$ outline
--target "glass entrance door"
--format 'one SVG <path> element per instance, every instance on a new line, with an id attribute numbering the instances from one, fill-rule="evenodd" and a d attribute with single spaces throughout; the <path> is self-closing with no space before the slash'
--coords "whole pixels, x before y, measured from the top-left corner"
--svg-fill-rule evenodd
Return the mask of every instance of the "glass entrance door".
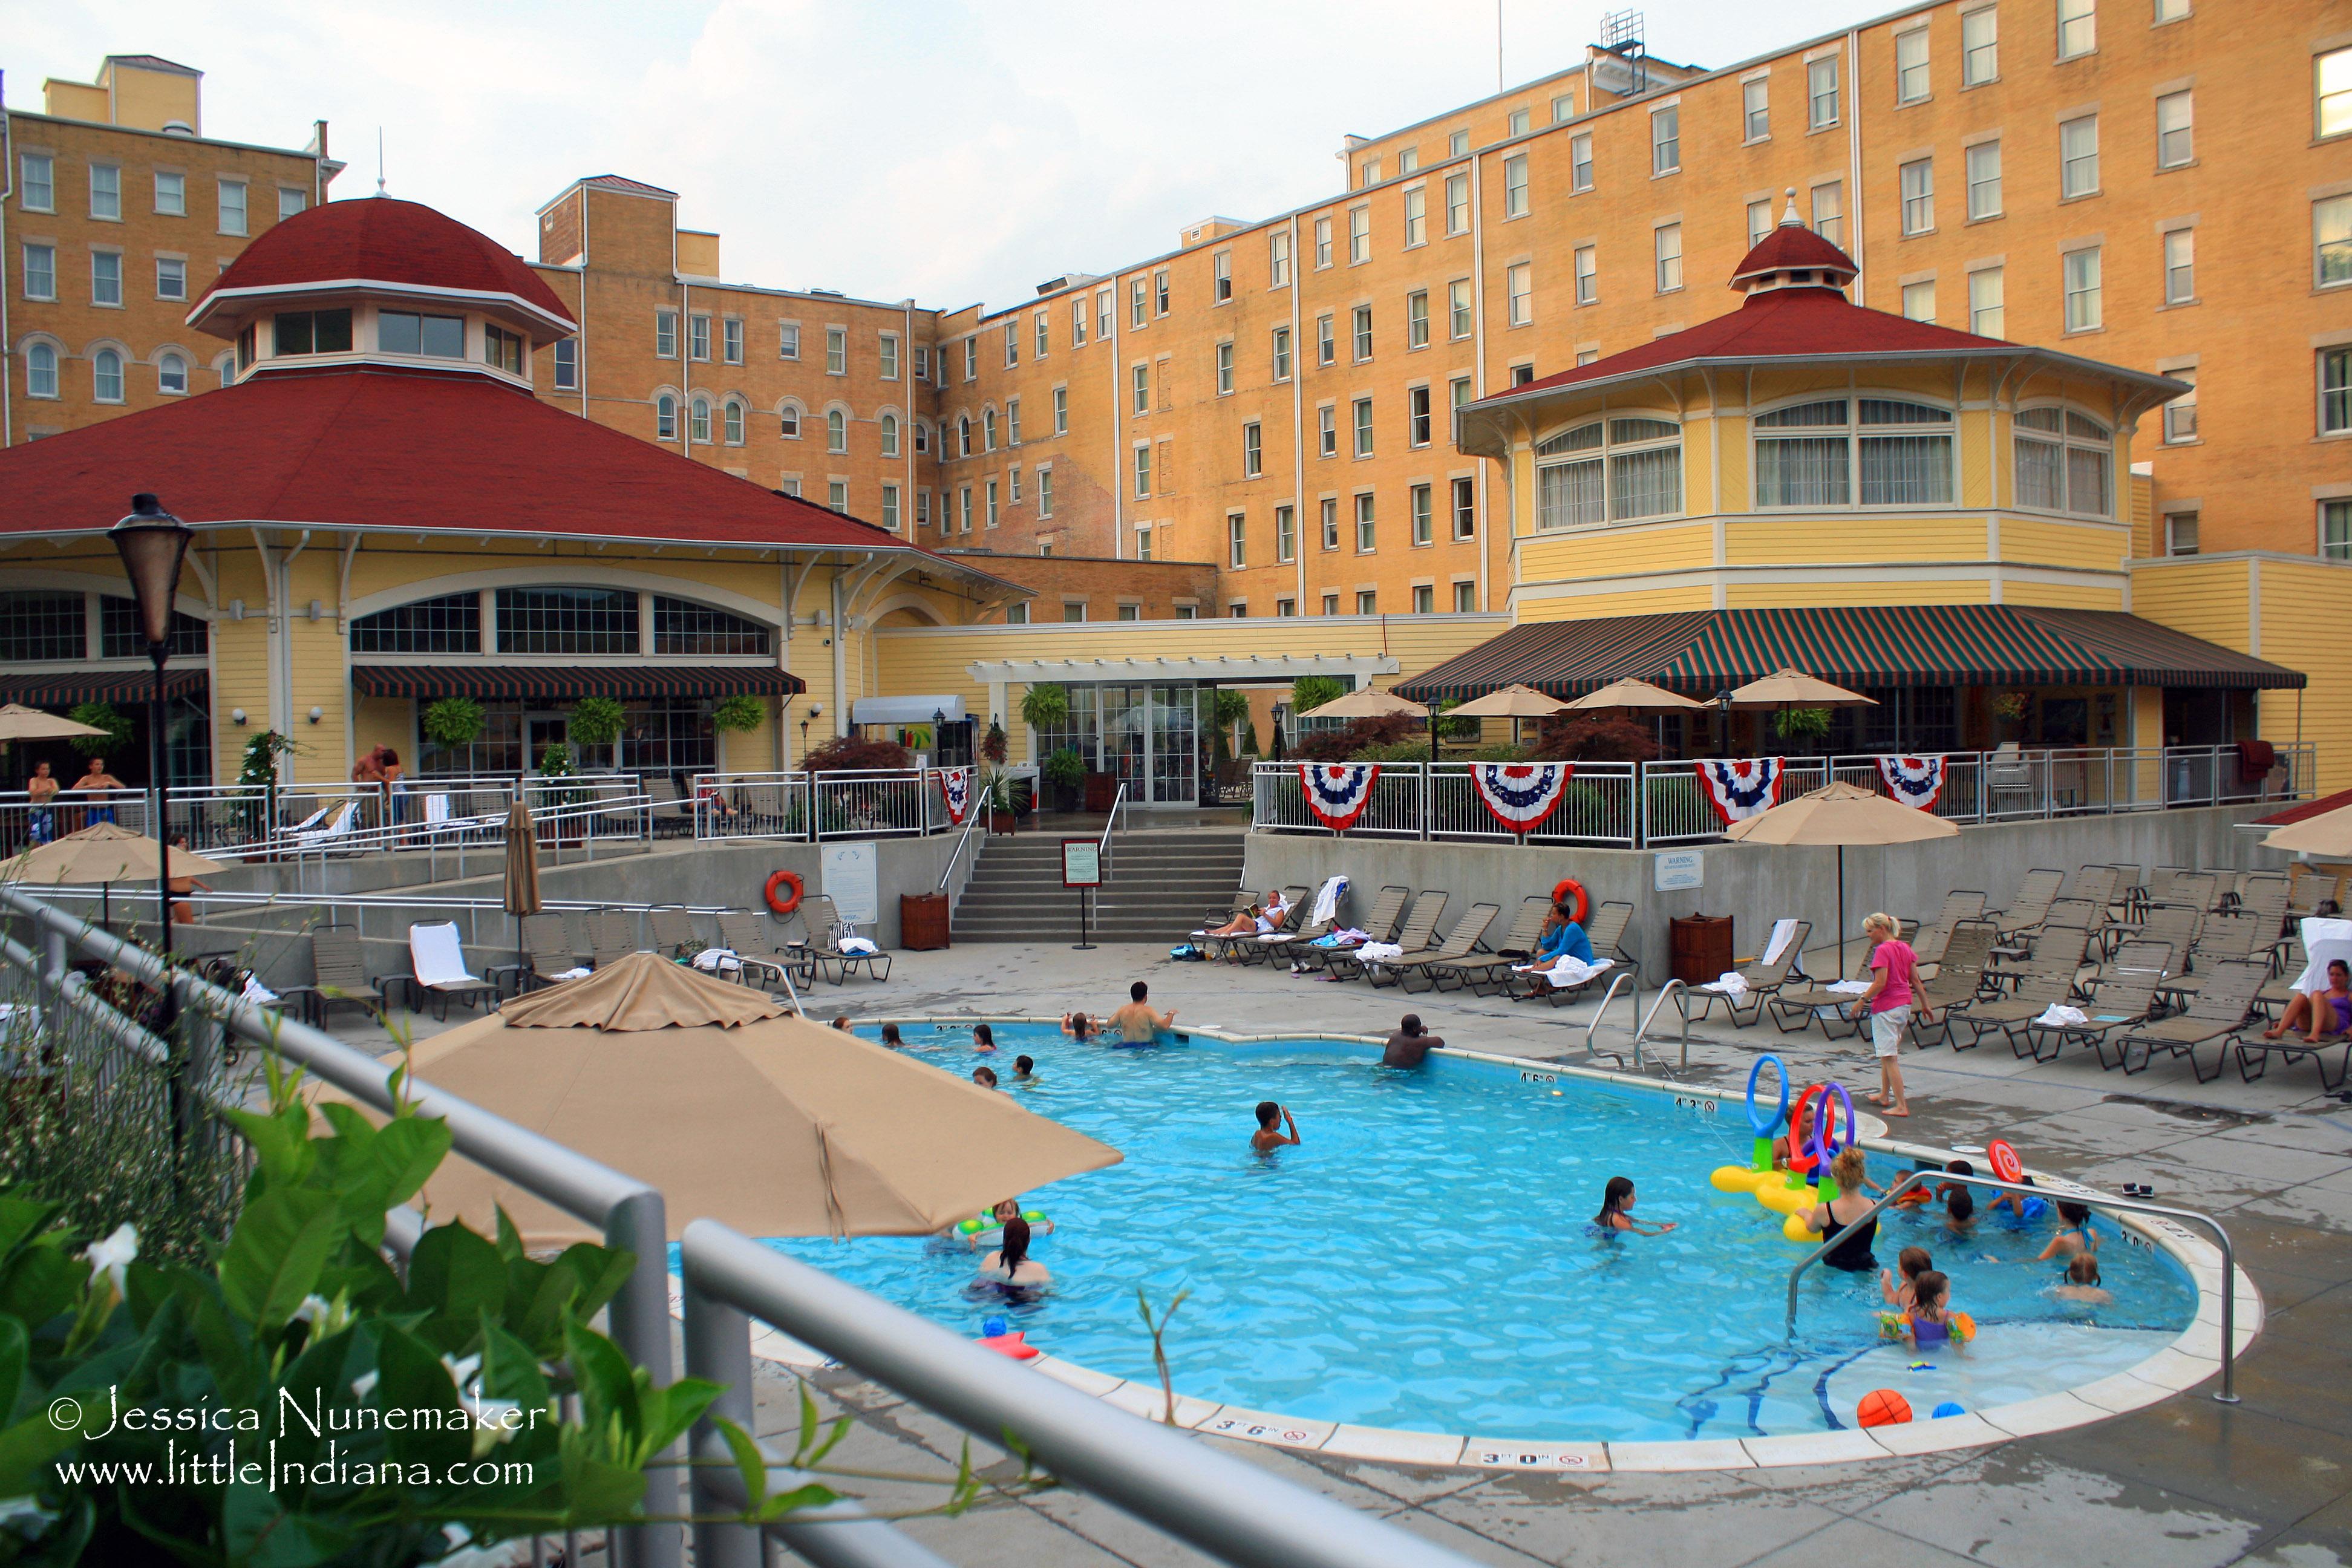
<path id="1" fill-rule="evenodd" d="M 1101 770 L 1112 774 L 1125 784 L 1128 801 L 1141 805 L 1149 800 L 1150 707 L 1146 687 L 1104 686 L 1099 689 Z"/>
<path id="2" fill-rule="evenodd" d="M 567 743 L 568 720 L 562 713 L 536 713 L 526 715 L 524 721 L 524 769 L 538 772 L 544 751 L 551 745 Z"/>
<path id="3" fill-rule="evenodd" d="M 1101 766 L 1126 784 L 1128 803 L 1133 805 L 1191 805 L 1198 803 L 1198 751 L 1197 698 L 1191 685 L 1107 686 L 1099 688 Z"/>

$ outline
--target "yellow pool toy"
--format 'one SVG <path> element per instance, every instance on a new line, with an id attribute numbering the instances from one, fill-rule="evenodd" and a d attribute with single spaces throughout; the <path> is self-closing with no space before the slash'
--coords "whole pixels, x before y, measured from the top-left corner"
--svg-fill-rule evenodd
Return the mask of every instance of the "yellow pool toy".
<path id="1" fill-rule="evenodd" d="M 1789 1241 L 1801 1244 L 1817 1242 L 1820 1238 L 1818 1234 L 1810 1227 L 1803 1214 L 1791 1212 L 1785 1216 L 1782 1226 L 1782 1234 Z"/>
<path id="2" fill-rule="evenodd" d="M 1744 1166 L 1724 1165 L 1715 1169 L 1710 1175 L 1711 1184 L 1717 1190 L 1728 1193 L 1751 1193 L 1757 1190 L 1759 1184 L 1775 1176 L 1778 1173 Z"/>
<path id="3" fill-rule="evenodd" d="M 1813 1187 L 1802 1184 L 1793 1187 L 1783 1184 L 1766 1184 L 1757 1190 L 1758 1200 L 1768 1209 L 1785 1215 L 1792 1215 L 1801 1210 L 1812 1207 L 1819 1201 Z"/>

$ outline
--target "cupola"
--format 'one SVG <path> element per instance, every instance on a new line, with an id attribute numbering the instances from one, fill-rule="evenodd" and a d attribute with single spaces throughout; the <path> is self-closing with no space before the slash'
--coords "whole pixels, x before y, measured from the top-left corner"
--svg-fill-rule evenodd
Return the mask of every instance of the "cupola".
<path id="1" fill-rule="evenodd" d="M 317 205 L 283 221 L 256 239 L 202 296 L 187 317 L 192 327 L 237 343 L 237 375 L 366 364 L 478 374 L 528 388 L 532 349 L 572 336 L 578 328 L 571 312 L 531 268 L 488 237 L 427 206 L 378 195 Z"/>
<path id="2" fill-rule="evenodd" d="M 1798 214 L 1795 190 L 1788 189 L 1785 213 L 1779 225 L 1753 247 L 1732 275 L 1729 287 L 1751 299 L 1763 293 L 1794 288 L 1828 289 L 1842 296 L 1860 269 L 1840 247 L 1807 227 Z"/>

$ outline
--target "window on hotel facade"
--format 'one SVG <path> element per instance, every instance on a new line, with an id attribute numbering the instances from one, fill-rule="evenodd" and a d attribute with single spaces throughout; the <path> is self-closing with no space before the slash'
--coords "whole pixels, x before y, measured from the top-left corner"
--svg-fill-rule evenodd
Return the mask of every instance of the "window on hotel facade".
<path id="1" fill-rule="evenodd" d="M 29 398 L 54 399 L 59 395 L 58 380 L 58 357 L 57 349 L 49 343 L 36 342 L 26 350 L 26 392 Z"/>
<path id="2" fill-rule="evenodd" d="M 1229 342 L 1216 344 L 1214 348 L 1214 368 L 1216 393 L 1220 396 L 1231 395 L 1234 389 L 1234 345 Z"/>
<path id="3" fill-rule="evenodd" d="M 2314 203 L 2313 207 L 2314 276 L 2315 287 L 2329 288 L 2352 283 L 2352 195 L 2340 195 Z"/>
<path id="4" fill-rule="evenodd" d="M 1067 387 L 1055 387 L 1052 392 L 1052 419 L 1053 434 L 1056 436 L 1067 435 L 1069 426 Z"/>
<path id="5" fill-rule="evenodd" d="M 655 353 L 658 357 L 674 358 L 677 356 L 677 312 L 671 310 L 656 310 L 655 325 Z"/>
<path id="6" fill-rule="evenodd" d="M 1356 551 L 1360 553 L 1374 552 L 1377 542 L 1376 500 L 1374 493 L 1367 491 L 1355 496 Z"/>
<path id="7" fill-rule="evenodd" d="M 2063 122 L 2060 127 L 2062 174 L 2062 198 L 2075 198 L 2096 194 L 2100 187 L 2098 116 L 2085 115 Z"/>
<path id="8" fill-rule="evenodd" d="M 423 599 L 353 620 L 351 647 L 353 652 L 394 654 L 478 654 L 482 651 L 480 594 L 466 592 Z"/>
<path id="9" fill-rule="evenodd" d="M 1370 305 L 1357 306 L 1352 313 L 1352 344 L 1354 360 L 1359 363 L 1370 361 L 1373 356 L 1372 310 Z"/>
<path id="10" fill-rule="evenodd" d="M 2187 384 L 2190 390 L 2165 405 L 2163 412 L 2162 440 L 2169 445 L 2197 440 L 2197 402 L 2195 390 L 2196 374 L 2195 369 L 2176 369 L 2166 373 L 2170 378 Z"/>
<path id="11" fill-rule="evenodd" d="M 1426 385 L 1409 388 L 1407 395 L 1409 446 L 1419 447 L 1430 446 L 1432 438 L 1431 391 Z"/>
<path id="12" fill-rule="evenodd" d="M 2168 513 L 2164 518 L 2164 554 L 2175 556 L 2190 556 L 2200 553 L 2199 526 L 2201 515 L 2195 510 Z"/>
<path id="13" fill-rule="evenodd" d="M 1962 86 L 1975 87 L 1994 80 L 1999 74 L 1998 51 L 1999 26 L 1997 7 L 1989 4 L 1962 15 Z"/>
<path id="14" fill-rule="evenodd" d="M 741 446 L 745 438 L 745 426 L 744 406 L 740 401 L 730 397 L 721 405 L 722 433 L 726 445 Z"/>
<path id="15" fill-rule="evenodd" d="M 1456 174 L 1446 176 L 1444 186 L 1446 211 L 1446 234 L 1451 237 L 1468 233 L 1470 212 L 1469 182 L 1467 174 Z"/>
<path id="16" fill-rule="evenodd" d="M 1276 560 L 1281 563 L 1290 563 L 1296 559 L 1297 552 L 1296 509 L 1287 505 L 1276 506 L 1275 512 Z"/>
<path id="17" fill-rule="evenodd" d="M 496 650 L 503 654 L 636 654 L 640 649 L 637 595 L 633 591 L 579 586 L 505 588 L 495 590 Z"/>
<path id="18" fill-rule="evenodd" d="M 1291 377 L 1292 343 L 1290 329 L 1286 326 L 1278 326 L 1272 330 L 1271 379 L 1277 383 L 1288 381 Z"/>
<path id="19" fill-rule="evenodd" d="M 377 312 L 379 352 L 454 359 L 465 358 L 465 333 L 463 318 L 394 311 Z M 348 322 L 343 331 L 348 347 Z"/>
<path id="20" fill-rule="evenodd" d="M 1807 76 L 1810 125 L 1812 130 L 1822 130 L 1838 124 L 1840 117 L 1839 92 L 1839 62 L 1834 55 L 1811 59 L 1807 65 Z"/>
<path id="21" fill-rule="evenodd" d="M 101 250 L 91 253 L 91 301 L 94 306 L 121 307 L 123 303 L 123 275 L 121 252 L 113 250 Z"/>
<path id="22" fill-rule="evenodd" d="M 50 154 L 29 153 L 20 153 L 17 197 L 24 211 L 54 212 L 54 159 Z"/>
<path id="23" fill-rule="evenodd" d="M 2337 561 L 2352 560 L 2352 500 L 2331 500 L 2323 501 L 2320 506 L 2320 553 L 2324 559 Z"/>
<path id="24" fill-rule="evenodd" d="M 1334 329 L 1333 319 L 1328 313 L 1318 318 L 1317 326 L 1318 364 L 1328 365 L 1333 363 L 1335 358 Z"/>
<path id="25" fill-rule="evenodd" d="M 273 350 L 278 356 L 350 352 L 352 345 L 352 312 L 347 308 L 329 310 L 278 312 L 273 320 Z M 462 321 L 457 318 L 429 318 L 456 323 L 458 330 L 456 349 L 441 351 L 445 357 L 462 357 Z M 390 352 L 418 353 L 415 348 Z"/>
<path id="26" fill-rule="evenodd" d="M 739 319 L 730 318 L 721 321 L 722 356 L 725 363 L 740 365 L 744 363 L 744 347 L 743 322 Z"/>
<path id="27" fill-rule="evenodd" d="M 1050 313 L 1041 310 L 1034 314 L 1032 322 L 1033 350 L 1033 358 L 1042 360 L 1050 354 Z"/>
<path id="28" fill-rule="evenodd" d="M 2005 331 L 2005 299 L 2004 268 L 1996 267 L 1976 270 L 1969 275 L 1969 331 L 1980 336 L 2000 338 Z"/>
<path id="29" fill-rule="evenodd" d="M 483 363 L 517 375 L 521 375 L 524 350 L 524 340 L 520 334 L 504 330 L 493 324 L 486 324 L 484 329 L 483 350 Z"/>
<path id="30" fill-rule="evenodd" d="M 1335 410 L 1331 405 L 1326 404 L 1319 406 L 1318 412 L 1318 454 L 1324 458 L 1336 457 L 1338 447 Z"/>
<path id="31" fill-rule="evenodd" d="M 1453 521 L 1453 538 L 1457 541 L 1468 541 L 1475 536 L 1475 481 L 1469 477 L 1457 477 L 1451 481 L 1451 507 Z"/>
<path id="32" fill-rule="evenodd" d="M 1234 569 L 1244 568 L 1247 564 L 1246 552 L 1246 518 L 1244 513 L 1235 512 L 1228 515 L 1228 566 Z"/>
<path id="33" fill-rule="evenodd" d="M 1930 279 L 1901 285 L 1901 314 L 1908 320 L 1932 323 L 1936 318 L 1936 281 Z"/>
<path id="34" fill-rule="evenodd" d="M 1524 153 L 1504 160 L 1505 187 L 1505 216 L 1508 219 L 1527 216 L 1530 210 L 1528 157 Z"/>
<path id="35" fill-rule="evenodd" d="M 1571 137 L 1570 144 L 1570 188 L 1572 193 L 1585 193 L 1593 189 L 1594 179 L 1591 133 L 1588 132 Z"/>
<path id="36" fill-rule="evenodd" d="M 1942 408 L 1899 400 L 1864 398 L 1817 400 L 1767 412 L 1756 419 L 1756 506 L 1763 508 L 1846 506 L 1853 503 L 1857 490 L 1862 506 L 1908 507 L 1950 504 L 1953 415 Z"/>
<path id="37" fill-rule="evenodd" d="M 1511 327 L 1526 326 L 1533 323 L 1531 263 L 1518 263 L 1507 268 L 1507 321 Z"/>
<path id="38" fill-rule="evenodd" d="M 655 654 L 661 655 L 703 656 L 765 656 L 771 651 L 771 629 L 757 622 L 682 598 L 656 595 L 653 599 Z"/>
<path id="39" fill-rule="evenodd" d="M 186 261 L 182 258 L 158 258 L 156 263 L 156 277 L 155 292 L 158 300 L 182 301 L 186 300 Z"/>
<path id="40" fill-rule="evenodd" d="M 1426 244 L 1426 186 L 1417 186 L 1403 192 L 1404 245 L 1409 248 Z"/>
<path id="41" fill-rule="evenodd" d="M 145 658 L 150 651 L 135 600 L 104 594 L 100 596 L 100 658 L 110 659 Z M 204 657 L 207 650 L 207 626 L 204 621 L 174 609 L 168 649 L 174 656 Z"/>
<path id="42" fill-rule="evenodd" d="M 1909 103 L 1923 100 L 1929 96 L 1929 36 L 1927 27 L 1923 26 L 1899 35 L 1895 38 L 1897 103 Z"/>
<path id="43" fill-rule="evenodd" d="M 2319 426 L 2321 433 L 2328 435 L 2352 434 L 2352 349 L 2332 349 L 2318 355 Z"/>
<path id="44" fill-rule="evenodd" d="M 828 327 L 826 334 L 826 374 L 838 375 L 846 374 L 846 328 Z"/>
<path id="45" fill-rule="evenodd" d="M 1680 168 L 1679 106 L 1670 106 L 1652 111 L 1651 131 L 1653 148 L 1653 176 L 1678 172 Z"/>
<path id="46" fill-rule="evenodd" d="M 55 246 L 26 243 L 22 249 L 23 282 L 24 297 L 29 300 L 54 300 L 57 293 Z"/>
<path id="47" fill-rule="evenodd" d="M 188 380 L 189 371 L 188 361 L 175 353 L 164 353 L 157 361 L 159 392 L 169 395 L 184 395 L 189 391 Z"/>
<path id="48" fill-rule="evenodd" d="M 1243 427 L 1243 476 L 1253 478 L 1261 476 L 1263 471 L 1262 426 L 1259 421 L 1245 422 Z"/>
<path id="49" fill-rule="evenodd" d="M 2021 507 L 2105 518 L 2112 510 L 2112 435 L 2102 424 L 2073 411 L 2045 406 L 2020 410 L 2014 417 L 2012 437 L 2015 464 L 2015 503 Z"/>
<path id="50" fill-rule="evenodd" d="M 1822 237 L 1835 245 L 1843 246 L 1843 182 L 1831 182 L 1812 186 L 1811 190 L 1811 228 Z"/>
<path id="51" fill-rule="evenodd" d="M 712 438 L 711 405 L 706 397 L 697 396 L 691 400 L 689 407 L 689 439 L 694 443 L 709 444 Z"/>
<path id="52" fill-rule="evenodd" d="M 1370 260 L 1370 208 L 1359 205 L 1349 212 L 1349 241 L 1350 265 L 1359 264 Z"/>
<path id="53" fill-rule="evenodd" d="M 2190 92 L 2183 91 L 2160 97 L 2156 100 L 2158 158 L 2158 167 L 2168 169 L 2184 166 L 2194 161 L 2193 129 L 2193 98 Z"/>
<path id="54" fill-rule="evenodd" d="M 1743 140 L 1749 142 L 1761 141 L 1769 137 L 1769 78 L 1759 77 L 1742 83 L 1743 120 Z"/>
<path id="55" fill-rule="evenodd" d="M 677 439 L 677 399 L 671 395 L 662 394 L 657 396 L 655 404 L 656 418 L 656 435 L 658 440 L 672 441 Z"/>
<path id="56" fill-rule="evenodd" d="M 1900 165 L 1901 232 L 1907 237 L 1931 232 L 1935 228 L 1933 160 L 1920 159 Z"/>
<path id="57" fill-rule="evenodd" d="M 1660 225 L 1654 234 L 1655 288 L 1660 294 L 1683 288 L 1683 256 L 1681 224 Z"/>
<path id="58" fill-rule="evenodd" d="M 2063 259 L 2063 322 L 2065 331 L 2097 330 L 2103 323 L 2102 252 L 2097 247 L 2067 253 Z"/>
<path id="59" fill-rule="evenodd" d="M 1748 203 L 1747 206 L 1748 237 L 1748 243 L 1751 248 L 1770 233 L 1775 224 L 1771 201 L 1768 198 Z"/>
<path id="60" fill-rule="evenodd" d="M 2167 231 L 2162 237 L 2164 299 L 2168 305 L 2193 303 L 2196 299 L 2194 253 L 2195 231 L 2192 227 Z"/>
<path id="61" fill-rule="evenodd" d="M 2096 26 L 2095 0 L 2057 0 L 2057 57 L 2063 60 L 2093 52 L 2096 47 Z"/>
<path id="62" fill-rule="evenodd" d="M 1373 404 L 1371 398 L 1360 398 L 1353 402 L 1354 455 L 1358 458 L 1370 458 L 1374 452 Z"/>
<path id="63" fill-rule="evenodd" d="M 1276 229 L 1269 234 L 1269 288 L 1286 287 L 1290 280 L 1290 236 L 1287 229 Z"/>
<path id="64" fill-rule="evenodd" d="M 711 357 L 711 319 L 707 313 L 694 313 L 689 318 L 689 357 L 698 362 L 708 362 Z"/>
<path id="65" fill-rule="evenodd" d="M 844 411 L 835 408 L 826 413 L 826 450 L 831 453 L 845 453 L 847 448 L 846 432 L 847 416 Z"/>
<path id="66" fill-rule="evenodd" d="M 125 392 L 123 357 L 120 352 L 111 348 L 101 348 L 91 356 L 94 399 L 102 403 L 121 403 L 124 399 Z"/>
<path id="67" fill-rule="evenodd" d="M 887 458 L 898 458 L 901 454 L 899 423 L 895 412 L 886 410 L 880 415 L 877 424 L 881 456 Z"/>
<path id="68" fill-rule="evenodd" d="M 221 179 L 217 181 L 218 232 L 224 235 L 244 236 L 248 228 L 247 184 L 240 180 Z"/>
<path id="69" fill-rule="evenodd" d="M 551 346 L 552 365 L 551 377 L 554 387 L 560 390 L 572 390 L 578 387 L 578 345 L 575 339 L 562 339 Z"/>
<path id="70" fill-rule="evenodd" d="M 779 324 L 779 358 L 785 360 L 797 361 L 800 357 L 801 329 L 797 323 L 782 322 Z"/>
<path id="71" fill-rule="evenodd" d="M 1550 531 L 1678 513 L 1681 510 L 1681 426 L 1668 420 L 1621 416 L 1592 420 L 1550 437 L 1538 445 L 1538 529 Z"/>
<path id="72" fill-rule="evenodd" d="M 12 592 L 0 594 L 0 658 L 14 662 L 41 662 L 76 660 L 84 658 L 87 624 L 85 597 L 81 593 Z"/>
<path id="73" fill-rule="evenodd" d="M 1971 221 L 1999 216 L 2002 211 L 2002 181 L 2001 143 L 1996 140 L 1976 143 L 1969 147 L 1965 153 L 1968 216 Z"/>
<path id="74" fill-rule="evenodd" d="M 2317 56 L 2315 61 L 2315 110 L 2316 134 L 2323 138 L 2352 133 L 2352 47 L 2346 47 Z"/>

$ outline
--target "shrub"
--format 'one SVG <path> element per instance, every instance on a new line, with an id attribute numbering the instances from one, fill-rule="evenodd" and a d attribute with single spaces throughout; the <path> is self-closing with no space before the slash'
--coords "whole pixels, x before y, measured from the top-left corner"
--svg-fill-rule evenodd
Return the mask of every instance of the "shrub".
<path id="1" fill-rule="evenodd" d="M 809 753 L 803 766 L 810 773 L 906 769 L 913 767 L 913 755 L 907 748 L 893 741 L 868 738 L 854 734 L 834 738 Z"/>
<path id="2" fill-rule="evenodd" d="M 245 746 L 237 783 L 248 788 L 265 788 L 277 783 L 277 756 L 297 752 L 297 746 L 290 739 L 273 730 L 265 730 L 250 738 Z"/>
<path id="3" fill-rule="evenodd" d="M 1066 722 L 1069 712 L 1069 700 L 1066 688 L 1055 683 L 1038 683 L 1028 687 L 1022 697 L 1021 712 L 1024 721 L 1034 729 L 1054 730 Z"/>
<path id="4" fill-rule="evenodd" d="M 584 746 L 600 747 L 612 743 L 621 733 L 625 722 L 625 714 L 621 703 L 608 697 L 591 697 L 580 700 L 574 706 L 569 718 L 567 729 L 572 740 Z"/>
<path id="5" fill-rule="evenodd" d="M 1083 784 L 1087 772 L 1085 763 L 1078 752 L 1070 748 L 1061 748 L 1049 754 L 1043 763 L 1042 773 L 1048 783 L 1064 789 L 1076 789 Z"/>
<path id="6" fill-rule="evenodd" d="M 1414 732 L 1416 721 L 1407 715 L 1392 714 L 1352 720 L 1342 729 L 1307 735 L 1292 751 L 1297 760 L 1315 762 L 1335 762 L 1349 760 L 1369 748 L 1392 746 L 1402 742 Z M 1426 756 L 1426 742 L 1421 743 L 1421 754 Z"/>
<path id="7" fill-rule="evenodd" d="M 1292 695 L 1292 710 L 1295 714 L 1304 714 L 1346 694 L 1347 687 L 1336 678 L 1326 676 L 1305 676 L 1297 679 L 1294 684 Z"/>
<path id="8" fill-rule="evenodd" d="M 747 731 L 759 728 L 765 717 L 765 708 L 760 699 L 749 694 L 739 693 L 717 702 L 712 712 L 712 721 L 717 730 L 731 731 Z"/>
<path id="9" fill-rule="evenodd" d="M 1527 752 L 1530 760 L 1580 762 L 1636 762 L 1651 760 L 1659 755 L 1659 747 L 1648 730 L 1636 721 L 1614 715 L 1579 715 L 1564 720 L 1543 720 L 1538 740 Z"/>
<path id="10" fill-rule="evenodd" d="M 487 721 L 482 707 L 470 698 L 452 697 L 436 700 L 426 707 L 421 717 L 421 728 L 426 739 L 446 749 L 456 750 L 469 746 L 483 734 Z"/>
<path id="11" fill-rule="evenodd" d="M 90 726 L 103 732 L 97 735 L 79 735 L 73 737 L 70 743 L 85 758 L 120 753 L 131 744 L 133 730 L 131 719 L 106 700 L 79 703 L 68 711 L 68 718 L 74 722 Z"/>
<path id="12" fill-rule="evenodd" d="M 992 718 L 981 746 L 982 756 L 988 762 L 1000 766 L 1004 763 L 1009 753 L 1008 737 L 1001 723 Z"/>
<path id="13" fill-rule="evenodd" d="M 1826 737 L 1831 729 L 1832 716 L 1828 708 L 1787 708 L 1775 713 L 1772 720 L 1773 731 L 1783 740 L 1813 744 Z"/>

